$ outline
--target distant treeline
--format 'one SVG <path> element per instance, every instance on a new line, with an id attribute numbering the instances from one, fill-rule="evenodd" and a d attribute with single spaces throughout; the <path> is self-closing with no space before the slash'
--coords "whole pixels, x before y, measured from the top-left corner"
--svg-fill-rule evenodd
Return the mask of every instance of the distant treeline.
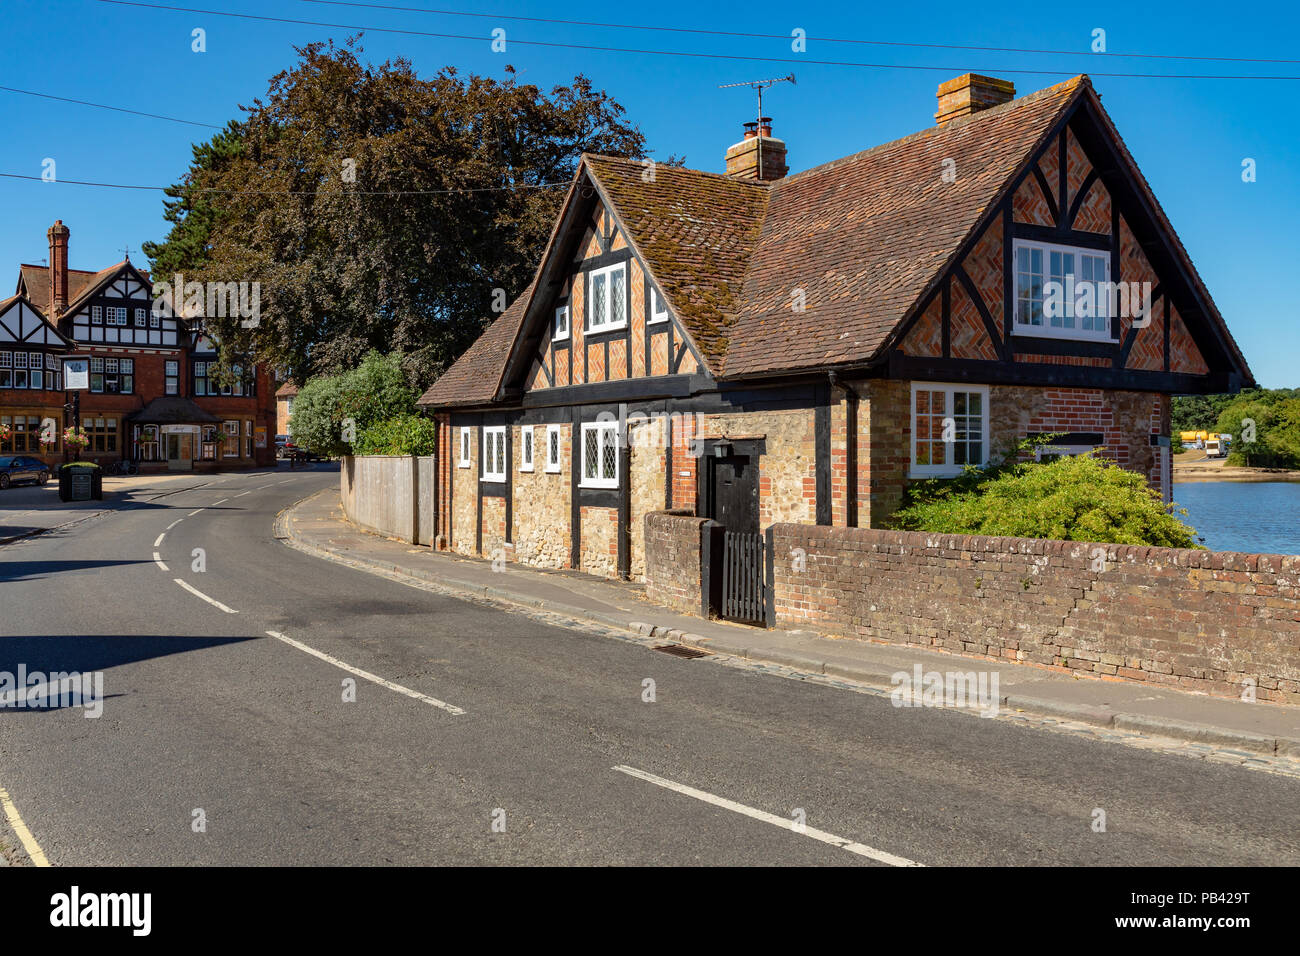
<path id="1" fill-rule="evenodd" d="M 1261 467 L 1300 468 L 1300 389 L 1253 389 L 1234 395 L 1188 396 L 1173 398 L 1172 431 L 1175 440 L 1182 431 L 1207 431 L 1230 434 L 1232 439 L 1228 463 Z"/>

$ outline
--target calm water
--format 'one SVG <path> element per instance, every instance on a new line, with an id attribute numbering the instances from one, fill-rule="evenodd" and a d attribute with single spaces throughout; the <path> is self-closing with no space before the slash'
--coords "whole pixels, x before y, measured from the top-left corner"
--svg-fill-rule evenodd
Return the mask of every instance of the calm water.
<path id="1" fill-rule="evenodd" d="M 1195 528 L 1204 545 L 1212 549 L 1258 553 L 1300 554 L 1300 482 L 1192 482 L 1173 484 L 1174 501 L 1189 512 L 1182 520 Z"/>

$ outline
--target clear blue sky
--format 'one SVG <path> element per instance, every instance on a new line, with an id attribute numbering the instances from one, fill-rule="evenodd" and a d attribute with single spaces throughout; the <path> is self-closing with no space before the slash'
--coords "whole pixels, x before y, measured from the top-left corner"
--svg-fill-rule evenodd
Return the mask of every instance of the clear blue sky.
<path id="1" fill-rule="evenodd" d="M 1300 74 L 1300 64 L 1131 59 L 1117 53 L 1300 59 L 1295 3 L 1216 4 L 1097 2 L 1088 5 L 777 3 L 766 0 L 712 5 L 671 0 L 653 4 L 548 3 L 541 0 L 388 0 L 394 6 L 778 34 L 801 28 L 811 37 L 1087 51 L 1095 28 L 1106 29 L 1108 56 L 1030 54 L 862 45 L 809 39 L 807 53 L 793 53 L 789 40 L 704 36 L 361 8 L 295 0 L 171 0 L 171 5 L 307 20 L 475 36 L 467 40 L 366 32 L 366 58 L 409 57 L 423 75 L 453 63 L 459 70 L 501 76 L 507 62 L 544 89 L 584 72 L 625 106 L 658 157 L 683 154 L 691 167 L 720 171 L 724 151 L 755 112 L 752 91 L 717 89 L 723 83 L 796 73 L 798 85 L 776 87 L 765 102 L 795 172 L 910 133 L 933 122 L 935 85 L 966 70 L 1008 77 L 1022 94 L 1088 71 L 1263 385 L 1300 387 L 1300 313 L 1289 285 L 1300 277 L 1296 224 L 1300 219 L 1300 80 L 1225 80 L 1106 77 L 1105 73 Z M 0 85 L 221 125 L 266 88 L 269 77 L 294 61 L 292 46 L 349 34 L 347 28 L 261 22 L 84 0 L 5 0 L 6 30 L 0 33 Z M 208 138 L 212 130 L 0 91 L 0 172 L 40 176 L 45 158 L 55 159 L 59 179 L 154 185 L 172 184 L 188 165 L 191 142 Z M 19 263 L 47 256 L 46 228 L 59 217 L 71 228 L 71 266 L 97 270 L 165 233 L 160 193 L 0 179 L 4 215 L 0 251 L 0 290 L 11 291 Z M 522 39 L 708 54 L 690 58 L 522 45 Z M 885 69 L 811 64 L 812 59 L 940 66 L 940 70 Z M 498 26 L 507 30 L 507 53 L 491 53 L 488 35 Z M 1240 163 L 1248 156 L 1257 162 L 1257 182 L 1242 183 Z M 721 55 L 796 58 L 794 64 L 722 59 Z M 207 53 L 191 52 L 191 29 L 206 29 Z"/>

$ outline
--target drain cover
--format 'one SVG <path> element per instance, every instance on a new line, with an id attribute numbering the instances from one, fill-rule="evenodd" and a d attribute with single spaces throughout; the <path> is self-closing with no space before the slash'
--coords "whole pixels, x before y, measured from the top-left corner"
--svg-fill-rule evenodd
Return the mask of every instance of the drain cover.
<path id="1" fill-rule="evenodd" d="M 653 647 L 654 650 L 675 656 L 688 659 L 695 659 L 709 656 L 706 652 L 681 645 L 673 644 L 659 645 Z"/>

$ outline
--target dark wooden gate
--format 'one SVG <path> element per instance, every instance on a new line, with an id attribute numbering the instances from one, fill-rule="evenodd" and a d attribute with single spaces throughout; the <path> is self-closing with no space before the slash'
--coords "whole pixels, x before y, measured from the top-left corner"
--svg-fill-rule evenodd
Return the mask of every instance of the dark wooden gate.
<path id="1" fill-rule="evenodd" d="M 764 537 L 758 533 L 727 531 L 723 535 L 723 564 L 722 617 L 741 622 L 762 624 L 766 621 L 764 588 L 765 572 Z"/>

